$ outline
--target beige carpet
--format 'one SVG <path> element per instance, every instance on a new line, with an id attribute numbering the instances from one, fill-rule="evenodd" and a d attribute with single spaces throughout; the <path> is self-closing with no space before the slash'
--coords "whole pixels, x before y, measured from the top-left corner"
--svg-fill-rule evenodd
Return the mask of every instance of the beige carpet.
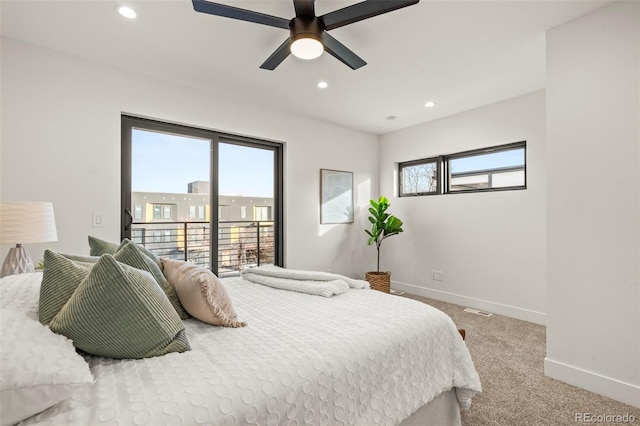
<path id="1" fill-rule="evenodd" d="M 486 317 L 464 312 L 465 307 L 412 295 L 405 296 L 427 303 L 447 313 L 459 327 L 466 330 L 466 342 L 481 380 L 483 393 L 474 398 L 471 408 L 462 414 L 463 426 L 515 426 L 519 425 L 536 426 L 576 425 L 582 422 L 576 418 L 576 413 L 588 413 L 594 416 L 627 414 L 636 418 L 634 423 L 590 423 L 595 424 L 640 424 L 640 410 L 596 394 L 544 376 L 543 365 L 546 349 L 544 326 L 497 315 Z"/>

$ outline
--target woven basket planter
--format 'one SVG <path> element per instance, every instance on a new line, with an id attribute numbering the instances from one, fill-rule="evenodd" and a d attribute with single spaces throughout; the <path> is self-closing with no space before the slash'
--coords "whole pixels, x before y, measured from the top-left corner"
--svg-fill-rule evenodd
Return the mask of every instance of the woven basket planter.
<path id="1" fill-rule="evenodd" d="M 372 289 L 380 291 L 387 293 L 390 293 L 390 282 L 391 272 L 366 272 L 365 279 L 369 282 Z"/>

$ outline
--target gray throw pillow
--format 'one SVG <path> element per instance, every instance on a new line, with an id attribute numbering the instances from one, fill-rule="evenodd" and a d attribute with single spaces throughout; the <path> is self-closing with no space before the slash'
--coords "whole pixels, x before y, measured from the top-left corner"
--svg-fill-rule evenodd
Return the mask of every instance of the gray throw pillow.
<path id="1" fill-rule="evenodd" d="M 106 254 L 101 257 L 64 306 L 50 323 L 50 329 L 71 339 L 76 347 L 90 354 L 106 357 L 124 359 L 136 359 L 157 356 L 173 352 L 183 352 L 190 349 L 183 324 L 166 296 L 150 273 L 123 265 L 116 261 L 113 256 Z"/>

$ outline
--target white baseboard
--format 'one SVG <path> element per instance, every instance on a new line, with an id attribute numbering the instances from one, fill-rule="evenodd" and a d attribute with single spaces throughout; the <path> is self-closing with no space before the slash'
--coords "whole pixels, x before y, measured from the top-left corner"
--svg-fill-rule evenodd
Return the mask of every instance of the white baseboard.
<path id="1" fill-rule="evenodd" d="M 392 281 L 392 286 L 394 289 L 421 296 L 482 310 L 542 325 L 546 325 L 546 313 L 540 312 L 514 306 L 502 304 L 481 299 L 473 298 L 456 294 L 400 282 L 396 281 Z"/>
<path id="2" fill-rule="evenodd" d="M 615 400 L 635 407 L 640 408 L 640 387 L 629 383 L 624 382 L 573 366 L 550 359 L 547 356 L 544 361 L 544 371 L 546 376 L 590 391 Z M 606 413 L 609 414 L 626 414 L 624 413 Z M 588 407 L 585 407 L 585 411 L 588 411 Z"/>

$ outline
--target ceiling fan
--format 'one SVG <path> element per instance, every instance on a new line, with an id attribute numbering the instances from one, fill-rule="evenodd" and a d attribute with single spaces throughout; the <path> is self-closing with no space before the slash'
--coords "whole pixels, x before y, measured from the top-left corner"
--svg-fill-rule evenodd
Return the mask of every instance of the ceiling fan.
<path id="1" fill-rule="evenodd" d="M 192 0 L 194 9 L 199 12 L 236 19 L 289 30 L 291 34 L 259 68 L 270 70 L 274 70 L 290 53 L 302 59 L 313 59 L 321 55 L 324 50 L 354 70 L 366 65 L 366 62 L 329 34 L 327 31 L 418 3 L 420 0 L 368 0 L 319 16 L 315 15 L 314 0 L 293 0 L 296 16 L 290 20 L 236 7 L 203 0 Z"/>

